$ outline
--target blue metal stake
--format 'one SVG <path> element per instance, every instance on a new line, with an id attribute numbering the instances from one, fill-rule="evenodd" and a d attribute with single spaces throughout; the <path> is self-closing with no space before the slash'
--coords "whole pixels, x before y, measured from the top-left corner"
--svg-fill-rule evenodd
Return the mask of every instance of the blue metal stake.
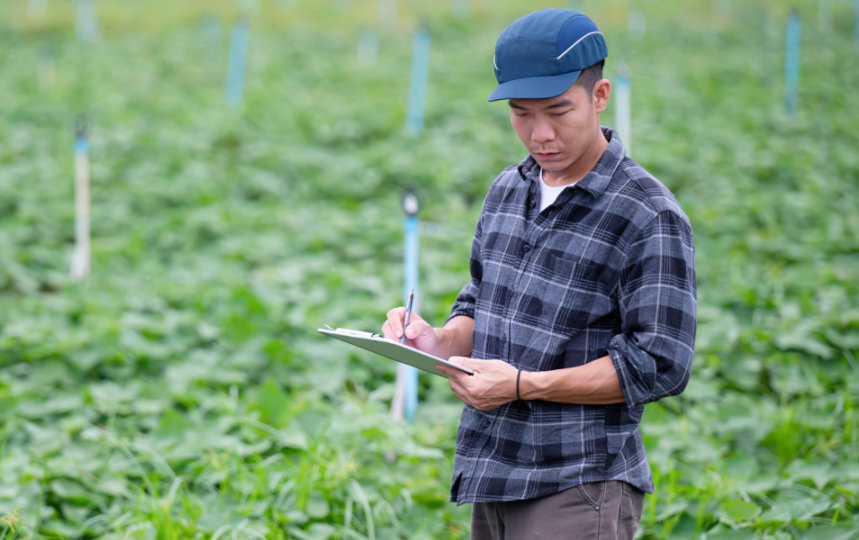
<path id="1" fill-rule="evenodd" d="M 855 40 L 855 44 L 858 50 L 859 48 L 859 0 L 856 0 L 856 17 Z"/>
<path id="2" fill-rule="evenodd" d="M 402 202 L 406 216 L 404 224 L 404 305 L 407 304 L 410 291 L 414 291 L 414 301 L 412 307 L 412 312 L 419 312 L 418 274 L 419 246 L 418 219 L 419 201 L 414 189 L 410 188 L 405 191 Z M 398 364 L 397 385 L 393 407 L 394 418 L 404 417 L 409 421 L 413 421 L 418 404 L 418 372 L 416 368 L 403 364 Z"/>
<path id="3" fill-rule="evenodd" d="M 417 291 L 418 273 L 418 220 L 416 215 L 406 217 L 404 229 L 405 237 L 405 275 L 404 298 L 407 298 L 409 289 L 413 289 L 416 295 L 414 303 L 413 311 L 419 311 L 419 296 Z M 418 377 L 417 369 L 411 366 L 405 366 L 407 370 L 405 381 L 404 415 L 407 420 L 413 421 L 417 407 L 418 401 L 417 395 Z"/>
<path id="4" fill-rule="evenodd" d="M 406 123 L 406 132 L 411 135 L 419 135 L 423 128 L 428 76 L 430 45 L 431 38 L 429 32 L 425 29 L 421 28 L 416 31 L 414 38 L 409 100 Z"/>
<path id="5" fill-rule="evenodd" d="M 792 116 L 796 113 L 798 101 L 799 77 L 800 45 L 800 22 L 799 17 L 796 11 L 792 10 L 787 17 L 786 40 L 785 67 L 785 109 L 788 114 Z"/>
<path id="6" fill-rule="evenodd" d="M 628 68 L 622 62 L 618 69 L 616 83 L 615 110 L 615 126 L 628 155 L 630 154 L 631 142 L 631 87 L 629 77 Z"/>
<path id="7" fill-rule="evenodd" d="M 249 27 L 246 19 L 240 19 L 234 26 L 231 32 L 230 46 L 227 77 L 225 89 L 225 101 L 230 105 L 237 105 L 242 101 L 245 75 L 245 69 L 249 45 Z"/>

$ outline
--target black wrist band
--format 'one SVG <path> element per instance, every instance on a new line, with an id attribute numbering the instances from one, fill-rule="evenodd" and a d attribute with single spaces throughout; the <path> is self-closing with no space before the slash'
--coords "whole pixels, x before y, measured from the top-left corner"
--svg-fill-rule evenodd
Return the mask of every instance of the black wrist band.
<path id="1" fill-rule="evenodd" d="M 520 378 L 522 370 L 520 368 L 517 373 L 516 386 L 516 398 L 517 400 L 521 400 L 520 393 Z"/>

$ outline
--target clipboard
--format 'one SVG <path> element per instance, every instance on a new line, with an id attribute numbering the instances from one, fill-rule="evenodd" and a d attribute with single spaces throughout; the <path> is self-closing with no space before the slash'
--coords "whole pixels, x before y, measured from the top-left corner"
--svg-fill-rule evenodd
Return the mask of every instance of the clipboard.
<path id="1" fill-rule="evenodd" d="M 401 363 L 409 365 L 435 375 L 447 378 L 445 374 L 435 368 L 436 364 L 446 365 L 472 375 L 472 370 L 436 356 L 426 353 L 387 338 L 379 334 L 369 332 L 339 328 L 335 329 L 327 328 L 319 328 L 318 332 Z"/>

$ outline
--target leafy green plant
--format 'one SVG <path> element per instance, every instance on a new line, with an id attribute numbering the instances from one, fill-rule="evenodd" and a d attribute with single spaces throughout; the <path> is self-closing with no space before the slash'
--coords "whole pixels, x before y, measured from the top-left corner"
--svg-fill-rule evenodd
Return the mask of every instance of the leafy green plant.
<path id="1" fill-rule="evenodd" d="M 100 35 L 96 43 L 77 42 L 71 4 L 58 4 L 39 16 L 22 1 L 0 3 L 0 92 L 4 104 L 0 132 L 0 540 L 27 538 L 467 538 L 469 509 L 446 502 L 459 406 L 442 379 L 421 377 L 418 415 L 414 424 L 390 421 L 395 366 L 319 339 L 313 330 L 324 323 L 374 329 L 401 299 L 401 189 L 414 184 L 421 189 L 421 313 L 439 324 L 467 275 L 468 248 L 482 197 L 495 173 L 524 154 L 501 107 L 483 103 L 493 84 L 489 60 L 497 32 L 525 8 L 513 2 L 474 2 L 472 18 L 454 16 L 447 5 L 400 3 L 399 26 L 384 26 L 373 9 L 356 2 L 250 2 L 251 41 L 244 101 L 236 108 L 223 104 L 229 30 L 240 8 L 239 3 L 98 3 Z M 694 225 L 699 289 L 699 330 L 694 374 L 684 395 L 648 406 L 642 426 L 657 489 L 646 501 L 639 538 L 851 538 L 859 534 L 859 364 L 859 229 L 855 111 L 859 108 L 851 7 L 845 2 L 797 2 L 804 29 L 799 110 L 794 118 L 782 111 L 784 5 L 779 2 L 635 5 L 611 1 L 584 3 L 609 38 L 609 79 L 622 61 L 631 69 L 633 116 L 632 155 L 674 190 Z M 81 114 L 88 119 L 91 149 L 93 273 L 77 283 L 67 277 L 73 236 L 73 122 Z M 433 35 L 425 131 L 416 138 L 404 134 L 412 30 L 420 21 Z M 378 32 L 378 60 L 372 65 L 358 61 L 356 43 L 369 27 Z M 645 32 L 629 32 L 631 12 L 647 18 Z"/>

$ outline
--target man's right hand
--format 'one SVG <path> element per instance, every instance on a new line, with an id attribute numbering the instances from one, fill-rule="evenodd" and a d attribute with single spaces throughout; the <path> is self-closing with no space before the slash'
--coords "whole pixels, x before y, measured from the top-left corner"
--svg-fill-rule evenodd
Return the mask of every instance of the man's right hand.
<path id="1" fill-rule="evenodd" d="M 453 355 L 464 356 L 470 355 L 472 350 L 472 338 L 474 323 L 470 317 L 462 316 L 454 317 L 447 322 L 443 328 L 433 327 L 414 312 L 412 312 L 405 332 L 406 338 L 406 345 L 439 357 L 446 359 Z M 388 311 L 386 320 L 382 327 L 383 336 L 398 342 L 403 334 L 404 307 L 399 307 Z"/>
<path id="2" fill-rule="evenodd" d="M 439 337 L 433 327 L 413 311 L 409 319 L 409 323 L 405 329 L 406 345 L 429 353 L 438 355 L 441 346 Z M 399 342 L 403 334 L 403 322 L 405 314 L 405 307 L 397 307 L 387 312 L 387 319 L 382 326 L 383 335 L 388 338 Z"/>

